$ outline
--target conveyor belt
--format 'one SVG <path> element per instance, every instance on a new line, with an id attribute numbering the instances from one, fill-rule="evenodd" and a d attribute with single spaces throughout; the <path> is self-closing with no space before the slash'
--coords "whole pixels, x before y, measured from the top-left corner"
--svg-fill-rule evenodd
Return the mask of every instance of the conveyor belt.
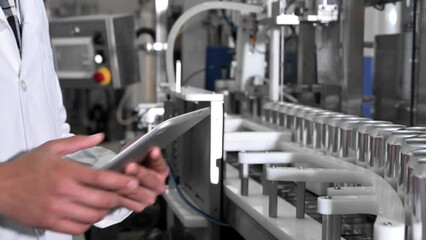
<path id="1" fill-rule="evenodd" d="M 373 227 L 376 217 L 375 215 L 360 214 L 342 215 L 341 236 L 347 240 L 373 240 Z M 305 191 L 305 213 L 320 223 L 322 222 L 322 216 L 317 211 L 317 195 L 309 191 Z M 279 191 L 278 195 L 294 206 L 296 206 L 296 195 L 295 191 L 296 185 L 294 182 L 280 182 L 278 189 Z M 261 182 L 262 170 L 262 165 L 250 165 L 249 177 L 259 183 Z M 238 169 L 239 165 L 236 154 L 228 153 L 227 156 L 227 162 Z"/>

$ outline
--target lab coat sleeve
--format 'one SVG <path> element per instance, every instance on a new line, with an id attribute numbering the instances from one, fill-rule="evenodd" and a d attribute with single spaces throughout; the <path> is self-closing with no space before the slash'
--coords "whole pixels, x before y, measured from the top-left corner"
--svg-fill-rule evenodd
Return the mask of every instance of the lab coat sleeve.
<path id="1" fill-rule="evenodd" d="M 54 70 L 53 56 L 51 44 L 50 40 L 49 27 L 49 23 L 48 18 L 44 9 L 45 9 L 43 1 L 38 0 L 34 2 L 41 4 L 35 4 L 36 8 L 39 8 L 37 12 L 41 15 L 39 15 L 43 32 L 40 33 L 41 35 L 42 44 L 47 47 L 48 54 L 51 58 L 47 58 L 45 64 L 51 64 L 53 72 L 47 75 L 53 79 L 49 79 L 49 83 L 54 85 L 54 88 L 56 88 L 56 92 L 52 97 L 52 101 L 55 101 L 54 106 L 56 106 L 55 112 L 56 114 L 55 119 L 56 117 L 56 127 L 55 125 L 57 137 L 62 138 L 71 136 L 70 131 L 70 125 L 66 121 L 67 116 L 65 108 L 63 104 L 62 93 L 59 81 L 56 73 Z"/>
<path id="2" fill-rule="evenodd" d="M 98 146 L 79 151 L 75 153 L 67 155 L 67 157 L 87 165 L 96 165 L 97 162 L 104 162 L 109 160 L 113 158 L 116 154 L 110 150 L 102 147 Z M 112 210 L 110 214 L 109 214 L 100 221 L 95 224 L 96 227 L 103 228 L 113 225 L 122 221 L 130 215 L 132 211 L 126 208 L 120 207 L 122 208 L 117 208 Z"/>
<path id="3" fill-rule="evenodd" d="M 58 126 L 58 130 L 61 137 L 62 138 L 69 137 L 73 135 L 73 134 L 70 133 L 70 126 L 66 121 L 67 117 L 66 110 L 63 104 L 62 95 L 58 79 L 57 81 L 56 81 L 59 94 L 58 105 L 58 120 L 59 118 Z M 56 79 L 57 77 L 55 73 Z"/>
<path id="4" fill-rule="evenodd" d="M 58 135 L 62 138 L 69 137 L 74 135 L 70 133 L 70 125 L 66 122 L 67 116 L 66 110 L 64 106 L 63 101 L 62 93 L 59 82 L 56 72 L 52 74 L 55 78 L 54 82 L 55 82 L 57 90 L 57 94 L 58 98 L 56 101 L 57 101 L 57 120 L 58 118 L 57 127 Z M 50 51 L 52 51 L 51 48 L 50 46 Z"/>

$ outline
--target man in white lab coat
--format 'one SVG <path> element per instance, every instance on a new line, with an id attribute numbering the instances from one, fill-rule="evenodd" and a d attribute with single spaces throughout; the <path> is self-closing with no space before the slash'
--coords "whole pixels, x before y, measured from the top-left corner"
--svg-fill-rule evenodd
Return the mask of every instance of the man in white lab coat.
<path id="1" fill-rule="evenodd" d="M 140 211 L 154 202 L 157 195 L 164 191 L 164 181 L 168 173 L 168 169 L 158 149 L 152 149 L 144 166 L 133 163 L 126 166 L 123 174 L 97 170 L 63 159 L 64 155 L 99 144 L 104 139 L 102 134 L 90 136 L 71 136 L 69 126 L 66 122 L 66 114 L 63 106 L 61 91 L 54 69 L 48 30 L 48 22 L 44 7 L 43 0 L 20 0 L 15 11 L 21 27 L 21 36 L 16 36 L 16 26 L 12 27 L 9 8 L 4 5 L 13 4 L 15 0 L 0 0 L 2 8 L 0 12 L 0 185 L 0 240 L 31 240 L 35 239 L 52 240 L 71 240 L 71 234 L 81 234 L 93 224 L 104 227 L 118 222 L 130 214 L 130 210 Z"/>

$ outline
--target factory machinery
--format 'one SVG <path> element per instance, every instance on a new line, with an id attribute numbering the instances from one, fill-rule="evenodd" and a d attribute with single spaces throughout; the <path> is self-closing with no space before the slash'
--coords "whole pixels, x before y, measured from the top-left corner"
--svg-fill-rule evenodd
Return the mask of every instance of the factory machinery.
<path id="1" fill-rule="evenodd" d="M 151 69 L 156 72 L 155 83 L 147 91 L 156 92 L 154 108 L 164 108 L 164 119 L 209 106 L 212 114 L 166 149 L 164 154 L 172 169 L 168 190 L 163 196 L 167 203 L 167 226 L 172 231 L 173 227 L 182 228 L 196 239 L 274 239 L 293 240 L 378 239 L 382 240 L 405 239 L 426 239 L 426 127 L 419 127 L 425 123 L 424 97 L 417 92 L 424 88 L 424 75 L 420 64 L 424 62 L 426 42 L 424 16 L 426 12 L 424 1 L 401 0 L 401 34 L 376 37 L 375 82 L 375 120 L 362 116 L 361 105 L 372 100 L 363 96 L 362 85 L 364 38 L 364 13 L 367 6 L 382 8 L 389 0 L 321 0 L 271 1 L 254 0 L 244 3 L 229 1 L 212 1 L 193 3 L 175 22 L 165 43 L 164 34 L 157 34 L 157 41 L 162 47 L 157 54 L 156 68 L 148 64 L 143 73 L 149 75 Z M 104 15 L 95 17 L 80 17 L 51 21 L 52 44 L 59 77 L 63 88 L 110 91 L 131 86 L 139 76 L 133 17 L 128 15 Z M 199 36 L 194 36 L 195 31 L 187 31 L 182 27 L 200 13 L 222 9 L 224 15 L 232 12 L 233 24 L 237 26 L 234 53 L 233 76 L 215 81 L 216 92 L 188 86 L 187 81 L 182 81 L 186 67 L 199 64 L 193 50 L 202 44 Z M 289 62 L 290 37 L 298 37 L 297 52 L 297 77 L 289 75 Z M 179 34 L 183 34 L 181 62 L 175 61 L 175 43 Z M 139 115 L 137 126 L 153 126 L 159 118 L 156 112 L 146 123 Z M 135 110 L 142 115 L 149 111 L 143 108 Z M 187 239 L 179 235 L 171 234 L 172 239 Z M 159 15 L 164 14 L 166 8 L 160 8 Z M 75 102 L 81 101 L 76 93 Z"/>
<path id="2" fill-rule="evenodd" d="M 379 121 L 286 102 L 271 102 L 264 105 L 261 117 L 251 118 L 236 116 L 227 116 L 224 121 L 224 135 L 223 146 L 225 154 L 223 167 L 222 218 L 247 239 L 424 239 L 425 215 L 423 208 L 426 196 L 425 176 L 426 170 L 426 127 L 408 127 L 386 121 Z M 184 205 L 176 206 L 180 200 L 173 198 L 174 190 L 170 188 L 165 197 L 184 226 L 191 228 L 210 228 L 206 220 L 191 213 Z M 207 184 L 198 182 L 198 188 L 203 189 Z M 212 176 L 210 172 L 202 170 L 203 174 Z M 195 175 L 187 170 L 187 177 Z M 197 135 L 205 137 L 205 132 Z M 195 169 L 186 165 L 186 169 Z M 198 191 L 192 189 L 187 192 Z"/>
<path id="3" fill-rule="evenodd" d="M 202 128 L 192 131 L 168 150 L 168 157 L 181 184 L 171 184 L 164 196 L 168 204 L 168 226 L 183 226 L 198 239 L 230 239 L 227 228 L 233 228 L 243 239 L 326 239 L 426 239 L 425 209 L 426 201 L 426 128 L 405 123 L 395 115 L 382 121 L 361 116 L 362 97 L 360 83 L 363 42 L 362 35 L 357 24 L 363 25 L 364 9 L 368 1 L 318 1 L 312 4 L 314 11 L 308 11 L 311 1 L 305 1 L 307 11 L 298 15 L 286 13 L 285 1 L 268 1 L 268 11 L 258 5 L 217 2 L 209 2 L 198 5 L 183 14 L 170 31 L 166 58 L 171 99 L 165 103 L 166 117 L 206 106 L 215 106 L 211 117 Z M 241 11 L 236 49 L 236 79 L 216 82 L 216 87 L 223 91 L 215 93 L 181 85 L 179 64 L 175 74 L 172 53 L 176 36 L 185 22 L 199 12 L 213 9 Z M 319 81 L 308 81 L 312 74 L 308 64 L 300 63 L 299 89 L 285 83 L 284 52 L 286 44 L 284 26 L 298 26 L 301 39 L 299 57 L 309 63 L 309 40 L 320 42 L 322 46 L 315 50 L 318 64 L 314 70 Z M 378 88 L 384 93 L 376 104 L 377 112 L 386 115 L 384 108 L 397 113 L 399 106 L 390 105 L 386 90 Z M 252 43 L 254 28 L 259 40 L 263 25 L 273 32 L 267 42 Z M 421 122 L 421 114 L 409 108 L 406 101 L 403 113 Z M 270 50 L 269 57 L 255 48 Z M 321 101 L 312 101 L 317 93 Z M 269 68 L 265 75 L 265 58 Z M 256 20 L 253 28 L 253 16 Z M 262 79 L 267 74 L 269 79 Z"/>

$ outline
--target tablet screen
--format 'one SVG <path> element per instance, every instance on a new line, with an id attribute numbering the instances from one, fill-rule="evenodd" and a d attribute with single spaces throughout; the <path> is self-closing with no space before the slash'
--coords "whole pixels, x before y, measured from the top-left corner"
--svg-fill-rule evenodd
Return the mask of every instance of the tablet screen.
<path id="1" fill-rule="evenodd" d="M 101 169 L 108 169 L 118 171 L 122 171 L 125 164 L 132 162 L 142 162 L 151 148 L 155 146 L 162 148 L 164 148 L 190 129 L 209 116 L 210 116 L 210 108 L 205 108 L 190 112 L 174 117 L 164 121 L 147 133 L 134 139 L 131 144 L 130 144 L 109 161 L 96 161 L 93 167 Z"/>

